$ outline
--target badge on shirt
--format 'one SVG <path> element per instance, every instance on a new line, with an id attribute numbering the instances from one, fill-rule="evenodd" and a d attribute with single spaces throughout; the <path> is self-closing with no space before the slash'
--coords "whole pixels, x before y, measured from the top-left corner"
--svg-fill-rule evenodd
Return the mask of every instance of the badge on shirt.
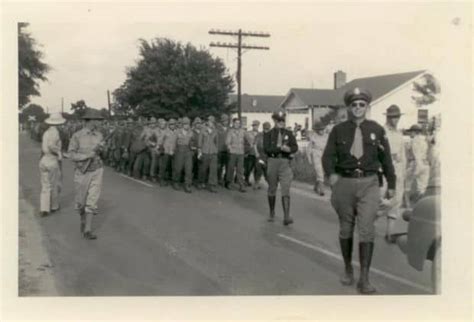
<path id="1" fill-rule="evenodd" d="M 370 136 L 371 140 L 374 140 L 372 141 L 376 140 L 376 136 L 375 133 L 371 133 Z"/>

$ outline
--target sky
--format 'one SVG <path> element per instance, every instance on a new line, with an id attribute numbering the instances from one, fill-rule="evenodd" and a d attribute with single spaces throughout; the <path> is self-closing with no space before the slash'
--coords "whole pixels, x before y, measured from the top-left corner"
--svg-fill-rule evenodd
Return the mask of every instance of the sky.
<path id="1" fill-rule="evenodd" d="M 242 93 L 261 95 L 286 95 L 290 88 L 333 88 L 333 73 L 339 70 L 346 72 L 349 81 L 355 78 L 427 69 L 440 79 L 441 85 L 450 65 L 450 50 L 461 45 L 455 41 L 459 28 L 472 24 L 464 7 L 452 5 L 416 4 L 400 4 L 386 5 L 356 3 L 322 4 L 292 4 L 222 6 L 210 5 L 175 5 L 122 7 L 118 6 L 109 11 L 100 6 L 77 6 L 74 15 L 55 15 L 56 19 L 39 19 L 27 10 L 24 16 L 32 15 L 29 30 L 40 45 L 44 55 L 44 61 L 52 67 L 47 82 L 41 84 L 41 97 L 33 97 L 32 102 L 39 104 L 51 111 L 60 111 L 62 96 L 66 112 L 72 103 L 82 99 L 91 107 L 100 108 L 107 106 L 107 90 L 112 91 L 120 86 L 126 78 L 126 68 L 135 64 L 138 58 L 138 39 L 150 40 L 156 37 L 164 37 L 206 48 L 213 56 L 222 58 L 231 75 L 235 75 L 237 62 L 235 50 L 209 47 L 211 41 L 234 42 L 235 38 L 227 36 L 216 36 L 208 34 L 210 29 L 256 31 L 271 33 L 271 38 L 244 38 L 246 44 L 269 46 L 270 50 L 249 50 L 243 54 Z M 63 12 L 71 12 L 63 8 Z"/>

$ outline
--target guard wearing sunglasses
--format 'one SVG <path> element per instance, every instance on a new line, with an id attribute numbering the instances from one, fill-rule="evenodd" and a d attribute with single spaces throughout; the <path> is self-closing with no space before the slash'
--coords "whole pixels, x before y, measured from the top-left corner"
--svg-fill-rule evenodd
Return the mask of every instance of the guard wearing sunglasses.
<path id="1" fill-rule="evenodd" d="M 379 205 L 380 191 L 377 171 L 381 167 L 388 184 L 387 198 L 393 198 L 396 182 L 396 178 L 389 145 L 384 128 L 376 122 L 366 119 L 366 113 L 369 107 L 372 97 L 369 91 L 357 88 L 345 92 L 344 101 L 349 108 L 350 119 L 337 125 L 331 131 L 322 159 L 324 171 L 328 177 L 332 190 L 331 203 L 338 215 L 340 227 L 339 234 L 339 240 L 346 271 L 340 281 L 344 285 L 352 285 L 354 281 L 352 262 L 353 236 L 356 220 L 358 225 L 359 242 L 360 278 L 357 284 L 358 292 L 364 294 L 370 294 L 377 291 L 369 282 L 369 272 L 374 246 L 375 229 L 374 223 Z"/>

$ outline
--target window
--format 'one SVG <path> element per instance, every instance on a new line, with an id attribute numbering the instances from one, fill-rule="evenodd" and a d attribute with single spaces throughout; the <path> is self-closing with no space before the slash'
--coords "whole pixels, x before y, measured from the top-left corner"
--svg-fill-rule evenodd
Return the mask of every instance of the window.
<path id="1" fill-rule="evenodd" d="M 419 109 L 418 112 L 418 123 L 421 124 L 427 124 L 428 122 L 428 110 L 426 109 Z"/>

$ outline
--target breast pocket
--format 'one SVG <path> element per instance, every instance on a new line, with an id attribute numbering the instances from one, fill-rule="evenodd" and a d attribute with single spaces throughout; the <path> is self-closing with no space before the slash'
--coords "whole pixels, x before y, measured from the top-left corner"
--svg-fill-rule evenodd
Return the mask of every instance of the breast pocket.
<path id="1" fill-rule="evenodd" d="M 364 138 L 364 154 L 371 156 L 376 157 L 377 154 L 377 150 L 380 143 L 380 141 L 376 139 L 366 138 Z"/>

